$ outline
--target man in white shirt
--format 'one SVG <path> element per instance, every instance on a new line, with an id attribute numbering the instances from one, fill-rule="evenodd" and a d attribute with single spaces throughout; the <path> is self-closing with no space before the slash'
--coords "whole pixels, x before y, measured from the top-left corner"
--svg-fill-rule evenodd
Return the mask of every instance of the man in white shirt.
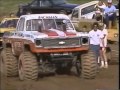
<path id="1" fill-rule="evenodd" d="M 112 26 L 114 26 L 114 22 L 116 18 L 116 8 L 113 4 L 112 6 L 112 0 L 108 0 L 107 5 L 107 6 L 104 10 L 105 18 L 105 22 L 108 29 L 109 21 L 112 21 Z"/>
<path id="2" fill-rule="evenodd" d="M 89 32 L 90 44 L 90 49 L 95 53 L 96 57 L 96 58 L 97 64 L 100 56 L 100 42 L 102 41 L 103 43 L 103 36 L 104 38 L 102 31 L 98 29 L 98 24 L 96 21 L 93 25 L 93 27 L 91 31 Z"/>
<path id="3" fill-rule="evenodd" d="M 103 38 L 103 42 L 100 42 L 100 50 L 101 64 L 101 68 L 104 68 L 102 67 L 107 68 L 108 68 L 107 56 L 106 53 L 107 43 L 107 39 L 108 33 L 107 29 L 104 28 L 104 24 L 103 23 L 99 23 L 99 28 L 102 32 L 104 36 Z"/>

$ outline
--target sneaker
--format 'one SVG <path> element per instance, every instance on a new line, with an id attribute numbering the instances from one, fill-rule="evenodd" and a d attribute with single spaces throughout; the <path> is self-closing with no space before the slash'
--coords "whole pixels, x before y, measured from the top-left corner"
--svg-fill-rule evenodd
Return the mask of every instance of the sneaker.
<path id="1" fill-rule="evenodd" d="M 100 61 L 100 57 L 99 56 L 97 62 L 99 65 Z"/>
<path id="2" fill-rule="evenodd" d="M 105 66 L 104 61 L 101 61 L 100 69 L 101 68 L 103 68 Z"/>
<path id="3" fill-rule="evenodd" d="M 102 66 L 101 64 L 100 68 L 104 68 L 103 64 Z"/>
<path id="4" fill-rule="evenodd" d="M 104 68 L 108 68 L 108 65 L 105 65 Z"/>
<path id="5" fill-rule="evenodd" d="M 108 68 L 108 63 L 106 61 L 105 64 L 104 68 Z"/>

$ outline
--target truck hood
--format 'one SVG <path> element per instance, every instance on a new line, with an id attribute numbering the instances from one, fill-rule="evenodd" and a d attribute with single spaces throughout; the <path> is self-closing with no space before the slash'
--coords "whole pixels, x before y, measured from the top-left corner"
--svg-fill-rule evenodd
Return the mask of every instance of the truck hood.
<path id="1" fill-rule="evenodd" d="M 34 42 L 35 39 L 45 39 L 50 38 L 48 39 L 52 38 L 51 39 L 55 38 L 53 39 L 58 38 L 67 38 L 82 37 L 88 37 L 88 33 L 86 32 L 78 32 L 74 30 L 70 30 L 66 31 L 65 32 L 53 29 L 49 30 L 45 30 L 40 32 L 41 31 L 33 31 L 19 32 L 13 32 L 15 31 L 11 32 L 12 34 L 7 35 L 11 38 L 16 38 L 14 37 L 18 38 L 22 38 L 21 37 L 24 39 L 30 40 L 30 41 Z M 6 37 L 5 35 L 4 37 Z"/>
<path id="2" fill-rule="evenodd" d="M 84 36 L 88 37 L 88 33 L 86 32 L 78 32 L 71 30 L 72 31 L 67 31 L 65 32 L 52 29 L 50 30 L 46 30 L 42 32 L 34 31 L 29 33 L 33 39 L 37 39 L 40 38 L 38 39 L 42 38 L 40 39 L 49 38 L 65 38 L 70 37 L 68 38 L 75 37 L 79 37 Z"/>
<path id="3" fill-rule="evenodd" d="M 48 29 L 50 30 L 46 30 L 39 32 L 40 31 L 35 31 L 31 32 L 32 37 L 34 37 L 34 39 L 37 38 L 46 38 L 59 37 L 73 37 L 77 35 L 76 31 L 71 30 L 63 32 L 64 31 L 60 31 L 55 29 Z"/>

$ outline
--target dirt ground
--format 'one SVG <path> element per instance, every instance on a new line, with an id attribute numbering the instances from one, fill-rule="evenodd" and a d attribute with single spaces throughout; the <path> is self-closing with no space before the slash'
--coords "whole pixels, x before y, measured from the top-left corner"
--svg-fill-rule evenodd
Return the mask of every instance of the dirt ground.
<path id="1" fill-rule="evenodd" d="M 1 82 L 0 86 L 1 84 L 0 90 L 118 90 L 119 88 L 119 71 L 118 56 L 119 55 L 115 56 L 115 52 L 118 52 L 118 45 L 110 45 L 112 48 L 112 56 L 114 57 L 112 57 L 114 61 L 111 62 L 108 69 L 100 69 L 100 71 L 96 77 L 95 79 L 89 80 L 84 79 L 77 77 L 73 74 L 74 75 L 64 75 L 66 74 L 60 75 L 53 75 L 47 76 L 43 78 L 39 78 L 39 80 L 35 81 L 30 81 L 24 82 L 26 81 L 20 81 L 18 77 L 7 77 L 7 78 L 3 75 L 1 73 L 1 78 Z"/>

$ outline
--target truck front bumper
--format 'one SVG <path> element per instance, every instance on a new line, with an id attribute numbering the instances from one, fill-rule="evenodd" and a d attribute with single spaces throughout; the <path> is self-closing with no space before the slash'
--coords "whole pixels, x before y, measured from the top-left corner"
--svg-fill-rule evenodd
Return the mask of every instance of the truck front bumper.
<path id="1" fill-rule="evenodd" d="M 76 52 L 85 51 L 89 49 L 89 46 L 82 46 L 78 47 L 66 48 L 48 48 L 50 49 L 46 48 L 38 48 L 33 45 L 29 46 L 32 48 L 30 48 L 32 52 L 37 53 L 56 53 L 69 52 Z"/>

